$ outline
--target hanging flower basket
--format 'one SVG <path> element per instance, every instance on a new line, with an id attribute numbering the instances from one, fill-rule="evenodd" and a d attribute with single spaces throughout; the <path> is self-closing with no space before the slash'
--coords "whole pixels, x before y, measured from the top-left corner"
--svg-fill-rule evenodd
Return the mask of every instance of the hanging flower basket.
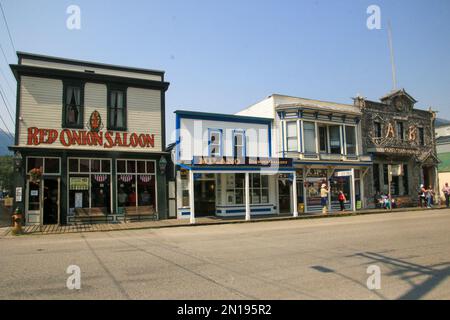
<path id="1" fill-rule="evenodd" d="M 30 180 L 33 182 L 39 182 L 42 176 L 42 169 L 38 168 L 33 168 L 35 169 L 30 170 L 29 174 L 30 176 Z"/>

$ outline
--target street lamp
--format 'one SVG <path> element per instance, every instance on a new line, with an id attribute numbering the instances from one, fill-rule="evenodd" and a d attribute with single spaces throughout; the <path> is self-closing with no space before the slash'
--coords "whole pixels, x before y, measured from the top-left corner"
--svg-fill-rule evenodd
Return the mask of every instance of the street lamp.
<path id="1" fill-rule="evenodd" d="M 167 163 L 167 161 L 164 156 L 161 156 L 160 160 L 159 161 L 159 167 L 161 174 L 164 174 L 166 169 Z"/>
<path id="2" fill-rule="evenodd" d="M 18 151 L 16 151 L 14 155 L 14 161 L 15 167 L 17 172 L 19 172 L 22 166 L 23 158 L 20 152 Z"/>

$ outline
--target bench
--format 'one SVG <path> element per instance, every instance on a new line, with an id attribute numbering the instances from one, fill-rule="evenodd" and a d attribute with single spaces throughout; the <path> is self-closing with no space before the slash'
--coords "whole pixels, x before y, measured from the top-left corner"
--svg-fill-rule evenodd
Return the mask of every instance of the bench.
<path id="1" fill-rule="evenodd" d="M 89 223 L 98 222 L 107 222 L 107 208 L 101 207 L 98 207 L 94 208 L 76 208 L 75 211 L 75 221 L 78 222 L 85 223 L 88 221 Z"/>
<path id="2" fill-rule="evenodd" d="M 151 219 L 156 220 L 157 216 L 153 206 L 138 206 L 140 207 L 132 206 L 127 206 L 129 207 L 124 207 L 124 217 L 125 221 L 131 221 Z"/>

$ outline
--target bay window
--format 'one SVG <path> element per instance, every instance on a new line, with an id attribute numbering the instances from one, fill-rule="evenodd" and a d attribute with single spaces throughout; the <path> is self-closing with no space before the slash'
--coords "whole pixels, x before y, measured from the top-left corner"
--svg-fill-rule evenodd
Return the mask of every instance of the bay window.
<path id="1" fill-rule="evenodd" d="M 348 155 L 356 155 L 356 127 L 352 126 L 345 126 L 346 147 L 346 151 Z"/>
<path id="2" fill-rule="evenodd" d="M 294 152 L 298 151 L 298 147 L 297 134 L 298 130 L 297 129 L 297 121 L 287 121 L 286 124 L 286 141 L 287 151 L 290 152 Z"/>
<path id="3" fill-rule="evenodd" d="M 307 153 L 315 153 L 317 152 L 316 147 L 316 138 L 315 123 L 313 122 L 306 122 L 306 120 L 303 124 L 304 140 L 304 152 Z"/>
<path id="4" fill-rule="evenodd" d="M 341 127 L 336 125 L 331 125 L 333 126 L 329 126 L 329 133 L 330 153 L 333 154 L 341 154 Z"/>

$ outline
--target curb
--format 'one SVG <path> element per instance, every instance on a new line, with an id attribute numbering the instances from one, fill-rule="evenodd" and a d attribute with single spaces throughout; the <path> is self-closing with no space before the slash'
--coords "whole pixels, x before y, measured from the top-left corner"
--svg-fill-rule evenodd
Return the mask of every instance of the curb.
<path id="1" fill-rule="evenodd" d="M 401 208 L 399 209 L 395 209 L 391 211 L 387 210 L 367 211 L 324 214 L 319 214 L 299 215 L 298 217 L 286 216 L 263 218 L 257 218 L 249 221 L 243 220 L 231 220 L 229 221 L 225 220 L 214 222 L 206 222 L 191 224 L 183 224 L 148 226 L 140 226 L 127 228 L 123 228 L 99 230 L 70 231 L 66 232 L 50 232 L 44 233 L 40 232 L 26 233 L 19 235 L 12 235 L 9 229 L 5 234 L 0 235 L 0 239 L 8 238 L 12 238 L 24 236 L 43 236 L 48 235 L 71 234 L 83 233 L 102 232 L 127 231 L 153 229 L 175 228 L 184 227 L 195 227 L 216 225 L 252 223 L 271 222 L 281 221 L 300 220 L 331 218 L 336 218 L 367 215 L 412 212 L 419 212 L 426 211 L 426 208 Z M 443 207 L 429 209 L 432 210 L 444 210 L 449 208 Z"/>

